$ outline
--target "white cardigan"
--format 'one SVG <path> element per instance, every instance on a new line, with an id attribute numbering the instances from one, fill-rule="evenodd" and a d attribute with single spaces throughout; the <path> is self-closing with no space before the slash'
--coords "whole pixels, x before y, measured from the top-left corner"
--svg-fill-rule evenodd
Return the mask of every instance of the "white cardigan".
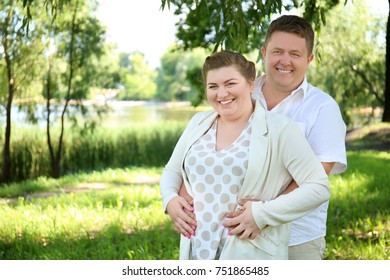
<path id="1" fill-rule="evenodd" d="M 290 230 L 290 222 L 306 214 L 323 203 L 329 200 L 330 196 L 328 177 L 298 126 L 282 115 L 266 111 L 256 102 L 249 153 L 248 168 L 243 184 L 238 195 L 238 200 L 244 198 L 256 198 L 262 201 L 252 203 L 252 211 L 254 219 L 261 232 L 255 239 L 240 240 L 235 236 L 228 236 L 227 240 L 221 254 L 221 259 L 288 259 L 288 245 Z M 179 140 L 170 159 L 164 169 L 160 182 L 160 188 L 164 210 L 171 199 L 178 195 L 178 191 L 183 181 L 189 194 L 193 197 L 193 192 L 185 176 L 183 165 L 185 156 L 192 144 L 202 136 L 210 127 L 217 116 L 215 110 L 197 113 L 190 121 Z M 190 251 L 190 240 L 182 236 L 180 244 L 180 259 L 189 259 Z M 279 196 L 293 179 L 300 187 L 286 195 Z"/>

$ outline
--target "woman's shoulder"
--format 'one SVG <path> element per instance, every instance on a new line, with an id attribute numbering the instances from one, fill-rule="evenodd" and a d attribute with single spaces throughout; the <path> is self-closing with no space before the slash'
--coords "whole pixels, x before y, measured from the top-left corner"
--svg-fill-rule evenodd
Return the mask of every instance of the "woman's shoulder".
<path id="1" fill-rule="evenodd" d="M 216 113 L 215 110 L 205 110 L 207 111 L 202 111 L 195 113 L 192 117 L 190 121 L 191 124 L 198 124 L 207 119 L 211 117 L 215 117 Z"/>

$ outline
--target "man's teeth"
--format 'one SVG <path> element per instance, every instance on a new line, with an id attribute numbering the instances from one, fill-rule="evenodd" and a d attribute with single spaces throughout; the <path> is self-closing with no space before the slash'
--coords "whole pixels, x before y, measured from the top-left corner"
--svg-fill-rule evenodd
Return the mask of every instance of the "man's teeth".
<path id="1" fill-rule="evenodd" d="M 220 104 L 224 105 L 232 102 L 234 100 L 228 100 L 224 101 L 219 101 Z"/>
<path id="2" fill-rule="evenodd" d="M 293 72 L 290 70 L 284 70 L 278 69 L 278 71 L 282 73 L 287 74 Z"/>

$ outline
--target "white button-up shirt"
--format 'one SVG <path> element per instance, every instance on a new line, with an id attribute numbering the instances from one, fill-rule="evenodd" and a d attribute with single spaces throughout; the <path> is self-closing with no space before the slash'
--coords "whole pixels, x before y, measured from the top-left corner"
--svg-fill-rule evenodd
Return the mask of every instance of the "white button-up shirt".
<path id="1" fill-rule="evenodd" d="M 346 127 L 341 114 L 339 106 L 333 98 L 328 94 L 308 83 L 305 76 L 305 78 L 301 85 L 277 105 L 271 111 L 283 114 L 296 122 L 304 134 L 314 152 L 321 162 L 336 162 L 330 174 L 336 174 L 344 172 L 347 166 L 346 151 L 345 145 Z M 328 202 L 326 202 L 308 214 L 293 222 L 289 246 L 301 244 L 322 237 L 326 236 L 326 226 Z M 267 110 L 267 105 L 262 90 L 265 80 L 265 75 L 256 79 L 253 98 L 258 99 L 263 107 Z"/>

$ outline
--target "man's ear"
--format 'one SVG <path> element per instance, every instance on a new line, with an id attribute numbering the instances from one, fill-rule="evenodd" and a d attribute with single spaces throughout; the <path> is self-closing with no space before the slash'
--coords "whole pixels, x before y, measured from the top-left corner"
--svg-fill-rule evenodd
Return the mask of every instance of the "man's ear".
<path id="1" fill-rule="evenodd" d="M 263 58 L 264 61 L 265 59 L 266 53 L 266 49 L 267 48 L 263 47 L 262 46 L 261 51 Z"/>
<path id="2" fill-rule="evenodd" d="M 311 53 L 308 58 L 308 64 L 310 64 L 314 58 L 314 54 L 312 53 Z"/>

